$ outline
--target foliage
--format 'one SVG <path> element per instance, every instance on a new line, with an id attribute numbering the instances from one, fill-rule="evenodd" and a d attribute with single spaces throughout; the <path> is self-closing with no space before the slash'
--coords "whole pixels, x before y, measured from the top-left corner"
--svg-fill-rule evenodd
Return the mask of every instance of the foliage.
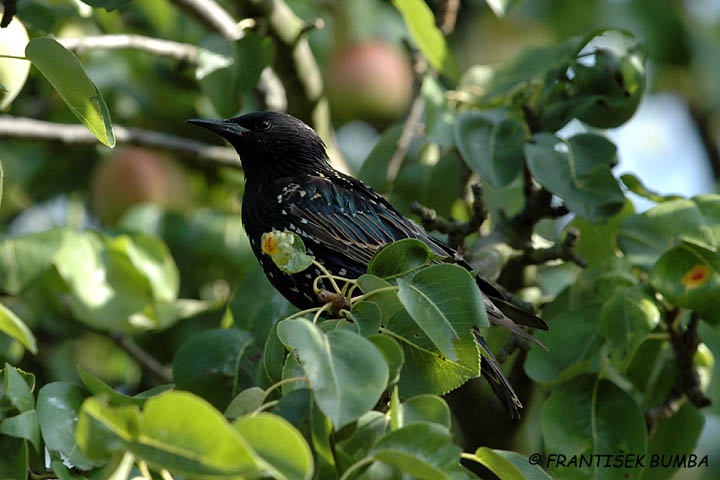
<path id="1" fill-rule="evenodd" d="M 175 2 L 96 0 L 82 7 L 22 1 L 8 31 L 24 45 L 24 54 L 0 41 L 0 105 L 17 117 L 47 113 L 44 129 L 79 121 L 103 147 L 56 148 L 48 143 L 11 140 L 0 146 L 0 216 L 5 222 L 0 240 L 0 329 L 4 363 L 0 393 L 0 478 L 119 478 L 478 478 L 478 466 L 500 478 L 670 478 L 680 466 L 576 470 L 550 463 L 528 464 L 528 446 L 543 443 L 544 455 L 679 454 L 692 452 L 703 429 L 716 349 L 706 347 L 701 334 L 714 338 L 720 317 L 713 304 L 720 291 L 720 195 L 685 197 L 657 195 L 631 175 L 616 176 L 617 146 L 600 130 L 625 124 L 635 112 L 646 89 L 646 48 L 635 35 L 620 29 L 592 29 L 553 45 L 529 47 L 499 65 L 472 65 L 462 70 L 449 36 L 423 1 L 369 2 L 375 19 L 392 10 L 398 31 L 414 41 L 421 109 L 386 129 L 357 174 L 404 210 L 410 208 L 474 262 L 483 276 L 498 283 L 522 309 L 534 302 L 551 329 L 535 335 L 550 351 L 538 349 L 495 328 L 486 335 L 516 377 L 533 384 L 522 393 L 526 406 L 543 397 L 542 414 L 524 417 L 541 432 L 507 450 L 492 439 L 462 438 L 464 426 L 442 397 L 479 377 L 484 360 L 471 332 L 489 325 L 475 277 L 417 240 L 402 240 L 380 250 L 363 276 L 353 280 L 324 273 L 332 291 L 316 289 L 325 306 L 295 313 L 277 297 L 254 264 L 231 198 L 242 190 L 242 179 L 223 152 L 157 132 L 167 130 L 189 137 L 180 120 L 196 116 L 218 117 L 275 104 L 266 67 L 273 66 L 288 108 L 323 133 L 329 116 L 313 74 L 333 42 L 307 26 L 281 1 L 275 13 L 250 0 L 221 17 L 181 12 Z M 116 143 L 139 143 L 173 151 L 191 167 L 193 211 L 179 212 L 141 204 L 127 211 L 117 226 L 85 222 L 83 157 L 98 162 Z M 273 231 L 263 236 L 262 249 L 285 272 L 300 273 L 312 265 L 323 271 L 294 233 Z M 67 216 L 61 226 L 22 230 L 24 216 L 37 226 L 46 201 L 63 193 Z M 92 41 L 110 40 L 99 33 L 141 33 L 156 36 L 124 45 L 139 52 L 93 51 Z M 542 229 L 541 222 L 555 221 L 573 213 L 560 236 Z M 519 1 L 487 2 L 498 16 L 518 9 Z M 654 202 L 650 210 L 635 213 L 629 192 Z M 156 130 L 149 136 L 120 127 L 121 122 Z M 208 33 L 191 18 L 203 18 L 218 33 Z M 503 423 L 488 409 L 482 421 Z M 80 44 L 65 33 L 82 31 Z"/>

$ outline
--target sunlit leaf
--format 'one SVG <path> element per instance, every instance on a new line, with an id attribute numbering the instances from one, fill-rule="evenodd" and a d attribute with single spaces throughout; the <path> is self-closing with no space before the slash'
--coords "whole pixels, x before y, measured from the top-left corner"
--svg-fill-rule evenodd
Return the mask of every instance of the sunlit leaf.
<path id="1" fill-rule="evenodd" d="M 457 357 L 456 362 L 441 354 L 435 345 L 423 332 L 403 308 L 394 316 L 387 327 L 386 334 L 391 336 L 402 347 L 404 354 L 404 363 L 401 376 L 398 384 L 401 396 L 405 398 L 420 394 L 431 393 L 440 395 L 445 394 L 464 384 L 467 380 L 477 377 L 480 373 L 480 354 L 474 339 L 469 331 L 461 336 L 453 344 Z"/>
<path id="2" fill-rule="evenodd" d="M 415 274 L 410 280 L 398 279 L 399 290 L 398 297 L 405 308 L 413 319 L 439 350 L 443 354 L 453 361 L 458 359 L 452 343 L 462 335 L 467 334 L 474 327 L 483 327 L 489 325 L 482 297 L 473 277 L 464 269 L 456 265 L 440 264 L 428 267 Z"/>
<path id="3" fill-rule="evenodd" d="M 504 480 L 526 480 L 527 478 L 514 464 L 498 453 L 494 450 L 487 447 L 479 447 L 474 453 L 474 460 L 481 464 L 500 478 Z"/>
<path id="4" fill-rule="evenodd" d="M 390 432 L 374 444 L 370 452 L 373 457 L 394 466 L 403 472 L 419 479 L 445 479 L 450 478 L 452 472 L 456 470 L 459 462 L 460 448 L 452 443 L 449 430 L 435 423 L 418 422 Z"/>
<path id="5" fill-rule="evenodd" d="M 0 28 L 0 56 L 5 55 L 17 57 L 21 57 L 20 59 L 0 57 L 0 111 L 4 110 L 10 105 L 20 92 L 25 84 L 30 68 L 30 61 L 23 60 L 25 48 L 29 40 L 28 35 L 23 24 L 19 18 L 15 17 L 6 28 Z M 2 191 L 0 186 L 0 199 Z"/>
<path id="6" fill-rule="evenodd" d="M 255 415 L 241 417 L 234 421 L 233 425 L 243 436 L 267 465 L 269 470 L 277 477 L 291 479 L 310 479 L 313 475 L 313 457 L 311 449 L 301 433 L 286 420 L 279 416 L 267 413 L 260 413 Z"/>
<path id="7" fill-rule="evenodd" d="M 393 3 L 403 16 L 406 25 L 419 48 L 434 68 L 456 81 L 460 75 L 460 71 L 458 63 L 448 46 L 442 33 L 436 26 L 434 15 L 426 3 L 422 0 L 393 0 Z"/>
<path id="8" fill-rule="evenodd" d="M 73 113 L 99 141 L 110 147 L 114 147 L 115 140 L 107 107 L 100 92 L 87 75 L 83 67 L 76 57 L 58 42 L 50 38 L 40 37 L 32 40 L 28 43 L 25 52 L 26 56 L 39 71 L 46 77 L 63 99 Z"/>
<path id="9" fill-rule="evenodd" d="M 4 304 L 0 303 L 0 330 L 19 342 L 33 354 L 37 354 L 37 344 L 34 336 L 29 328 L 23 323 L 21 319 L 16 316 L 13 311 L 7 308 Z"/>

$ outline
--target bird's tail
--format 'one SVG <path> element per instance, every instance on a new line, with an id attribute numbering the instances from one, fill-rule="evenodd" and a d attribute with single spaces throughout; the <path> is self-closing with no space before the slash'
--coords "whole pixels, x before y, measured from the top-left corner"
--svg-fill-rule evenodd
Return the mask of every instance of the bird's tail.
<path id="1" fill-rule="evenodd" d="M 481 374 L 488 382 L 495 394 L 513 419 L 520 419 L 520 411 L 523 407 L 521 402 L 491 351 L 479 330 L 473 328 L 473 334 L 477 344 L 480 348 L 482 357 L 481 370 Z"/>

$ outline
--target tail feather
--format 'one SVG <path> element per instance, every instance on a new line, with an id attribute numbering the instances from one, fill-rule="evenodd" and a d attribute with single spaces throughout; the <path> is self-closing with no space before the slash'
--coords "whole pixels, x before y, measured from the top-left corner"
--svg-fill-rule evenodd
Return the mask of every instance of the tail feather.
<path id="1" fill-rule="evenodd" d="M 500 326 L 529 341 L 536 344 L 547 351 L 547 347 L 534 337 L 524 330 L 510 318 L 504 314 L 504 312 L 495 304 L 495 300 L 491 300 L 486 297 L 485 305 L 489 321 L 496 325 Z"/>
<path id="2" fill-rule="evenodd" d="M 513 419 L 520 419 L 520 411 L 523 407 L 522 403 L 504 374 L 500 366 L 488 346 L 483 336 L 477 329 L 472 329 L 476 342 L 480 348 L 483 361 L 481 365 L 481 374 L 488 382 L 495 394 Z"/>

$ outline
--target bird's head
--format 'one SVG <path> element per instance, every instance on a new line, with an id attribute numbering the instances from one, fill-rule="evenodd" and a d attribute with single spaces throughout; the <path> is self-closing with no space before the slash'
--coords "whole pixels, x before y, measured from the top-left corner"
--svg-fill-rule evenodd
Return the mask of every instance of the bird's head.
<path id="1" fill-rule="evenodd" d="M 315 131 L 300 120 L 286 113 L 271 111 L 263 111 L 250 113 L 224 120 L 194 119 L 187 120 L 188 123 L 203 127 L 223 137 L 234 147 L 239 155 L 246 175 L 248 179 L 256 178 L 266 180 L 301 174 L 313 174 L 325 172 L 331 169 L 324 144 Z"/>

